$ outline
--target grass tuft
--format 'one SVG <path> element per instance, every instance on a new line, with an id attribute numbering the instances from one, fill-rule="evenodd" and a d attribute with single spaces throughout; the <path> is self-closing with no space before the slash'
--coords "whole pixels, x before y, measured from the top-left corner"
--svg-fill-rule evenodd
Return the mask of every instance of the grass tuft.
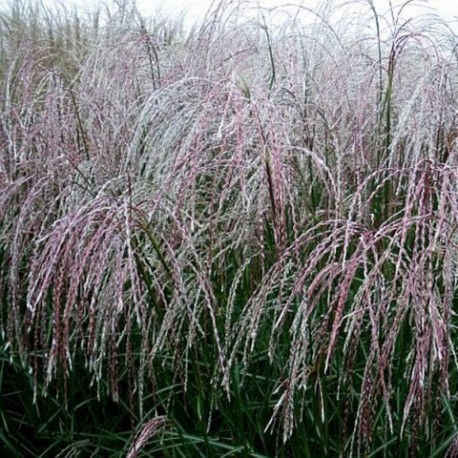
<path id="1" fill-rule="evenodd" d="M 154 453 L 163 456 L 435 456 L 456 454 L 457 327 L 458 229 L 457 68 L 456 35 L 434 14 L 406 19 L 410 1 L 383 13 L 371 1 L 359 2 L 359 14 L 338 15 L 345 5 L 324 4 L 312 13 L 304 8 L 283 11 L 287 19 L 279 25 L 266 9 L 245 9 L 243 3 L 226 1 L 214 5 L 203 24 L 188 32 L 179 23 L 143 18 L 129 1 L 85 15 L 62 8 L 52 13 L 40 3 L 15 1 L 0 13 L 0 388 L 0 444 L 9 456 L 75 456 L 82 454 L 136 457 Z"/>

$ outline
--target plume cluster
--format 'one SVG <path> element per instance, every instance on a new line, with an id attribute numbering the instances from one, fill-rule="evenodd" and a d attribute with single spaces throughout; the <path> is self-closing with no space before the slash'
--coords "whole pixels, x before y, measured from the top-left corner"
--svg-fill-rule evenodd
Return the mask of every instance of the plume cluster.
<path id="1" fill-rule="evenodd" d="M 1 336 L 9 352 L 33 372 L 38 397 L 57 379 L 71 377 L 76 367 L 91 374 L 94 384 L 118 400 L 120 387 L 127 379 L 136 408 L 141 412 L 146 387 L 155 382 L 155 368 L 167 360 L 175 370 L 178 385 L 186 391 L 199 350 L 207 347 L 215 359 L 208 381 L 231 400 L 235 370 L 246 376 L 257 368 L 257 355 L 267 351 L 266 365 L 280 363 L 267 429 L 287 441 L 301 420 L 311 397 L 335 399 L 347 412 L 341 415 L 351 441 L 346 450 L 362 454 L 376 433 L 406 435 L 413 444 L 421 431 L 439 429 L 444 403 L 457 388 L 456 323 L 458 256 L 458 129 L 457 120 L 458 76 L 456 36 L 434 16 L 403 20 L 402 9 L 383 14 L 368 0 L 359 16 L 332 22 L 334 10 L 326 6 L 303 19 L 301 8 L 279 27 L 262 9 L 245 17 L 239 4 L 224 2 L 214 8 L 202 26 L 184 34 L 165 22 L 147 22 L 129 7 L 100 21 L 48 14 L 42 9 L 1 13 L 0 224 L 0 254 Z M 133 456 L 163 420 L 159 415 L 147 424 L 129 456 Z"/>

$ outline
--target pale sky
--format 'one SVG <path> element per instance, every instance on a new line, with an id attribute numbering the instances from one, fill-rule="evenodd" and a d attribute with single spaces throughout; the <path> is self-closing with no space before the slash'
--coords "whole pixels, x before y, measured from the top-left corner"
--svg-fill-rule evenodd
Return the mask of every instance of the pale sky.
<path id="1" fill-rule="evenodd" d="M 153 12 L 158 4 L 163 4 L 166 10 L 172 13 L 182 9 L 187 10 L 189 15 L 198 18 L 203 16 L 211 4 L 212 0 L 138 0 L 137 3 L 144 13 Z M 451 20 L 454 16 L 458 16 L 458 2 L 455 0 L 416 0 L 406 8 L 414 12 L 424 10 L 426 5 L 435 10 L 441 15 Z M 307 7 L 314 7 L 320 0 L 253 0 L 250 2 L 254 5 L 258 4 L 264 7 L 269 8 L 287 5 L 301 4 Z M 375 5 L 381 9 L 388 8 L 389 0 L 373 0 Z M 392 5 L 402 5 L 406 0 L 392 0 Z M 358 3 L 355 1 L 349 3 Z"/>
<path id="2" fill-rule="evenodd" d="M 189 23 L 196 21 L 202 18 L 212 3 L 212 0 L 137 0 L 137 4 L 142 13 L 146 15 L 154 13 L 160 4 L 165 13 L 170 15 L 177 14 L 181 9 L 186 11 L 187 19 Z M 458 31 L 458 0 L 415 0 L 407 6 L 405 14 L 408 16 L 412 16 L 424 13 L 436 11 L 441 16 L 448 21 L 454 21 L 455 25 L 454 29 Z M 266 8 L 281 7 L 288 5 L 300 4 L 312 8 L 321 2 L 318 0 L 245 0 L 245 2 L 254 5 L 259 5 Z M 377 9 L 382 13 L 388 10 L 390 0 L 373 0 Z M 407 0 L 391 0 L 392 5 L 402 5 Z M 359 1 L 367 11 L 367 0 Z M 344 0 L 333 2 L 337 4 L 344 3 Z M 357 1 L 350 0 L 349 3 L 355 5 Z M 80 4 L 85 2 L 83 0 L 79 0 Z"/>
<path id="3" fill-rule="evenodd" d="M 186 11 L 186 24 L 190 25 L 193 23 L 202 19 L 212 3 L 212 0 L 137 0 L 137 4 L 139 9 L 144 16 L 152 15 L 159 10 L 168 16 L 172 16 L 177 14 L 182 11 Z M 458 33 L 458 0 L 415 0 L 406 7 L 404 17 L 409 17 L 435 11 L 446 20 L 450 22 L 453 29 Z M 259 5 L 266 8 L 283 7 L 288 4 L 290 9 L 294 5 L 301 4 L 306 7 L 313 8 L 316 4 L 321 3 L 320 0 L 243 0 L 248 5 Z M 97 4 L 97 0 L 60 0 L 61 3 L 67 6 L 73 4 L 83 7 L 83 9 L 90 8 Z M 390 0 L 374 0 L 373 1 L 378 11 L 382 14 L 388 10 Z M 352 5 L 351 10 L 354 10 L 357 3 L 360 3 L 366 11 L 368 0 L 350 0 L 348 3 Z M 391 0 L 391 3 L 395 6 L 403 5 L 408 0 Z M 50 5 L 60 1 L 57 0 L 42 0 L 44 4 Z M 0 4 L 3 5 L 15 0 L 0 0 Z M 340 4 L 345 2 L 345 0 L 336 0 L 334 4 Z M 108 0 L 108 3 L 116 3 L 117 0 Z"/>

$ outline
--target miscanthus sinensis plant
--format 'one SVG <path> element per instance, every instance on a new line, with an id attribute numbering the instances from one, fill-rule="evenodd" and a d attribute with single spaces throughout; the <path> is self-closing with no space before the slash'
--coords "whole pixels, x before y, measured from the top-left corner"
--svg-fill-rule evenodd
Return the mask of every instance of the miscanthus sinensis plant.
<path id="1" fill-rule="evenodd" d="M 33 4 L 17 2 L 1 14 L 0 153 L 0 259 L 1 333 L 4 356 L 31 374 L 35 402 L 52 392 L 66 399 L 77 378 L 126 407 L 141 429 L 126 449 L 131 457 L 150 440 L 157 453 L 175 457 L 173 441 L 189 441 L 186 453 L 306 456 L 404 452 L 412 455 L 442 453 L 455 438 L 457 371 L 456 342 L 458 207 L 458 66 L 455 35 L 433 15 L 404 20 L 403 7 L 385 10 L 366 0 L 359 15 L 337 20 L 329 3 L 304 18 L 302 9 L 277 26 L 261 8 L 245 16 L 246 3 L 224 2 L 214 7 L 202 25 L 187 33 L 169 21 L 147 21 L 127 2 L 84 18 L 75 12 L 51 13 Z M 178 417 L 202 424 L 200 436 L 187 434 Z"/>

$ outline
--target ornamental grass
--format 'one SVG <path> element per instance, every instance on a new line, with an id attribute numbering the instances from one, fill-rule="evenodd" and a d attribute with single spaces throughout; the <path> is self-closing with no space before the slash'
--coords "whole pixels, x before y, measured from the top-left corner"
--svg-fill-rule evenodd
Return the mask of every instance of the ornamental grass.
<path id="1" fill-rule="evenodd" d="M 0 445 L 12 456 L 155 456 L 176 457 L 455 456 L 457 445 L 458 338 L 456 312 L 458 305 L 458 59 L 456 34 L 432 12 L 406 18 L 410 2 L 387 8 L 368 0 L 352 4 L 360 7 L 357 14 L 346 4 L 323 3 L 315 10 L 285 8 L 281 23 L 273 19 L 274 12 L 244 2 L 226 1 L 213 5 L 202 24 L 191 29 L 165 18 L 144 19 L 130 1 L 88 12 L 61 8 L 51 11 L 39 3 L 15 1 L 0 12 L 0 387 Z"/>

